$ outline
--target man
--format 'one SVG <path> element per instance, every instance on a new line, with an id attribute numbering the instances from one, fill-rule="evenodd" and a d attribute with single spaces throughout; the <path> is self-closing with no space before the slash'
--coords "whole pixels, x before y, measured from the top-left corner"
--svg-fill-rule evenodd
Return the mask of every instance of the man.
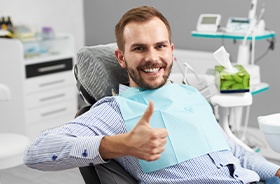
<path id="1" fill-rule="evenodd" d="M 41 170 L 59 170 L 105 163 L 114 158 L 123 166 L 126 171 L 136 179 L 138 183 L 173 183 L 177 184 L 190 183 L 251 183 L 266 179 L 269 184 L 269 179 L 280 175 L 279 166 L 267 161 L 259 154 L 252 152 L 246 152 L 241 146 L 237 145 L 224 134 L 214 119 L 210 106 L 198 91 L 188 86 L 167 84 L 167 80 L 172 68 L 172 57 L 174 46 L 171 41 L 171 30 L 168 22 L 160 12 L 151 7 L 144 6 L 129 10 L 122 18 L 116 26 L 115 31 L 118 47 L 114 54 L 122 67 L 127 68 L 131 87 L 118 96 L 114 97 L 107 97 L 97 102 L 89 111 L 61 127 L 44 132 L 36 139 L 26 151 L 24 161 L 27 166 Z M 184 100 L 175 96 L 183 93 Z M 139 112 L 143 113 L 140 117 L 136 116 Z M 181 126 L 185 127 L 182 133 Z M 153 126 L 159 124 L 164 126 Z"/>

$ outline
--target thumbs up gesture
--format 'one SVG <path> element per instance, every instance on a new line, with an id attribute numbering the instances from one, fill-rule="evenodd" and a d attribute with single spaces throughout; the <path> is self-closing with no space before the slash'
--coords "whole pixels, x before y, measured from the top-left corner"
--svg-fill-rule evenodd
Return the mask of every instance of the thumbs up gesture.
<path id="1" fill-rule="evenodd" d="M 134 128 L 128 133 L 127 140 L 127 144 L 128 142 L 130 148 L 129 155 L 130 155 L 143 160 L 150 161 L 156 160 L 160 158 L 161 154 L 164 150 L 164 147 L 167 141 L 167 139 L 168 133 L 166 129 L 162 128 L 152 128 L 150 125 L 150 119 L 153 113 L 154 109 L 154 105 L 152 101 L 150 101 L 148 106 L 143 115 Z"/>

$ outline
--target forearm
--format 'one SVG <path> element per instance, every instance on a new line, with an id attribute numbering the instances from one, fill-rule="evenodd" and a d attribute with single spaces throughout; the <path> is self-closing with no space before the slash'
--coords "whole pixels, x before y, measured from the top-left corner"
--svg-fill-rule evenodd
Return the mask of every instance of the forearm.
<path id="1" fill-rule="evenodd" d="M 71 136 L 64 134 L 48 134 L 48 135 L 37 138 L 30 146 L 26 151 L 24 158 L 24 162 L 27 166 L 35 169 L 49 171 L 70 169 L 71 168 L 86 166 L 93 164 L 104 163 L 104 162 L 99 155 L 98 149 L 102 137 L 98 136 L 86 137 L 78 137 Z"/>
<path id="2" fill-rule="evenodd" d="M 116 110 L 116 103 L 113 98 L 105 98 L 94 105 L 96 107 L 91 109 L 86 113 L 67 123 L 63 126 L 42 133 L 39 138 L 34 141 L 26 152 L 24 160 L 29 167 L 42 170 L 59 170 L 98 164 L 105 163 L 99 153 L 99 149 L 100 143 L 104 135 L 120 134 L 125 132 L 125 127 L 122 121 L 119 111 Z M 108 120 L 108 114 L 110 114 L 110 118 Z"/>
<path id="3" fill-rule="evenodd" d="M 245 168 L 247 168 L 256 172 L 260 176 L 261 180 L 265 180 L 276 175 L 280 167 L 277 165 L 273 163 L 266 160 L 263 156 L 258 153 L 253 152 L 253 153 L 246 154 L 242 155 L 241 161 Z"/>
<path id="4" fill-rule="evenodd" d="M 232 150 L 234 155 L 239 159 L 241 164 L 243 167 L 254 171 L 260 176 L 261 180 L 265 180 L 268 178 L 275 176 L 279 167 L 279 166 L 273 163 L 268 161 L 260 154 L 253 151 L 252 152 L 248 151 L 247 151 L 241 146 L 237 144 L 234 144 L 232 140 L 229 139 L 228 141 L 230 146 Z"/>
<path id="5" fill-rule="evenodd" d="M 242 167 L 255 171 L 260 176 L 261 180 L 265 180 L 266 179 L 274 176 L 277 175 L 277 172 L 280 176 L 279 166 L 266 160 L 263 156 L 258 153 L 254 152 L 250 152 L 246 151 L 243 147 L 237 144 L 225 134 L 225 138 L 226 138 L 233 154 L 238 158 L 242 166 Z"/>

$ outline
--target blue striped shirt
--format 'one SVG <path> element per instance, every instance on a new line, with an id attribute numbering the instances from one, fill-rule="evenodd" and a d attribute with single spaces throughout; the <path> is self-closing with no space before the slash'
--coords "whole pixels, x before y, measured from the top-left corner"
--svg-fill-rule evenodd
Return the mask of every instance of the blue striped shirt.
<path id="1" fill-rule="evenodd" d="M 99 153 L 99 146 L 102 138 L 106 135 L 112 135 L 121 134 L 127 132 L 118 104 L 114 97 L 107 97 L 97 102 L 89 111 L 60 127 L 45 131 L 35 139 L 25 153 L 24 161 L 26 165 L 34 169 L 51 171 L 68 169 L 70 168 L 88 166 L 94 164 L 101 164 L 106 162 L 101 157 Z M 225 137 L 232 151 L 223 151 L 215 152 L 191 159 L 170 167 L 160 170 L 148 173 L 143 172 L 136 158 L 128 156 L 121 157 L 116 159 L 125 169 L 129 173 L 141 184 L 148 183 L 159 184 L 168 183 L 172 184 L 199 183 L 201 184 L 206 183 L 233 183 L 247 183 L 266 179 L 274 176 L 279 168 L 276 164 L 269 162 L 259 154 L 254 152 L 246 152 L 241 146 L 237 145 L 225 134 Z"/>

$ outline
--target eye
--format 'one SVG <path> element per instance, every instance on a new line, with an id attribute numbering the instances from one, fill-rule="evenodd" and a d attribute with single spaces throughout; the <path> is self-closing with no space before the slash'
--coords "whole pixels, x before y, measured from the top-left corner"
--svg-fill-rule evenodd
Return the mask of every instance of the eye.
<path id="1" fill-rule="evenodd" d="M 156 48 L 158 49 L 162 49 L 167 46 L 163 44 L 159 44 L 161 45 L 157 45 Z"/>
<path id="2" fill-rule="evenodd" d="M 137 46 L 139 47 L 135 47 L 134 46 L 133 51 L 144 51 L 145 49 L 145 47 L 143 47 Z"/>

